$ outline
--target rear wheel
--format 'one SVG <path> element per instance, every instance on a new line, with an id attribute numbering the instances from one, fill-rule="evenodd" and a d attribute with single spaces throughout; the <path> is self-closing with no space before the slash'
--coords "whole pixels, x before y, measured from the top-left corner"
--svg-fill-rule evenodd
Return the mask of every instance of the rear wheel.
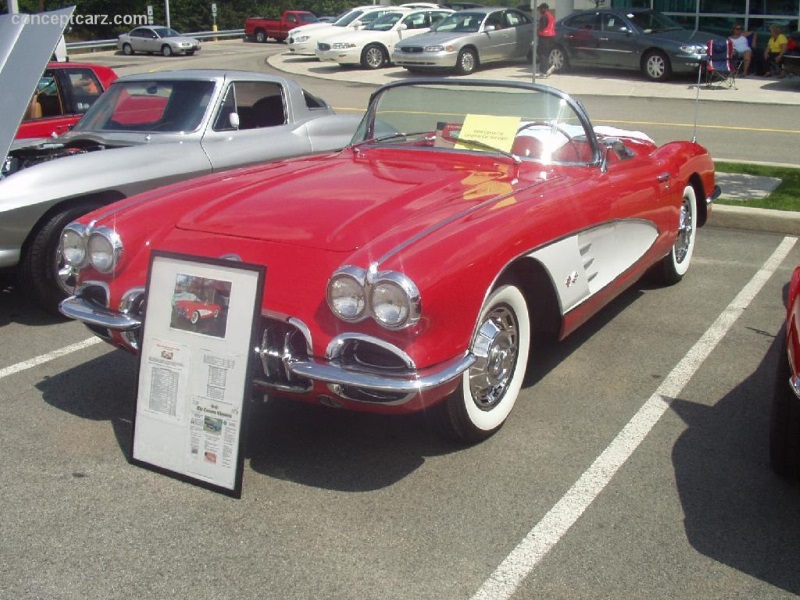
<path id="1" fill-rule="evenodd" d="M 569 70 L 569 61 L 564 49 L 559 46 L 556 46 L 551 49 L 547 59 L 550 67 L 554 67 L 555 71 L 563 72 Z"/>
<path id="2" fill-rule="evenodd" d="M 660 51 L 655 50 L 647 53 L 644 57 L 642 63 L 642 71 L 647 78 L 653 81 L 666 81 L 671 75 L 671 64 L 668 56 L 664 53 Z"/>
<path id="3" fill-rule="evenodd" d="M 261 43 L 265 43 L 267 42 L 267 38 L 266 33 L 264 30 L 257 30 L 255 36 L 255 38 L 256 42 Z"/>
<path id="4" fill-rule="evenodd" d="M 778 359 L 778 366 L 776 374 L 770 425 L 770 461 L 773 471 L 782 476 L 796 480 L 800 479 L 800 401 L 790 389 L 790 370 L 787 357 L 786 345 L 784 341 Z"/>
<path id="5" fill-rule="evenodd" d="M 60 245 L 63 229 L 69 223 L 99 206 L 95 203 L 82 203 L 53 214 L 44 221 L 23 249 L 23 253 L 18 269 L 18 278 L 23 289 L 41 306 L 50 312 L 58 314 L 58 306 L 61 301 L 73 293 L 78 273 L 65 265 Z"/>
<path id="6" fill-rule="evenodd" d="M 679 282 L 687 272 L 690 266 L 696 239 L 697 200 L 695 190 L 691 185 L 687 185 L 684 190 L 679 216 L 678 231 L 677 238 L 671 252 L 662 260 L 663 277 L 664 283 L 669 285 Z"/>
<path id="7" fill-rule="evenodd" d="M 389 58 L 384 48 L 377 44 L 370 44 L 363 49 L 361 57 L 361 64 L 364 68 L 372 70 L 381 68 L 388 63 Z"/>
<path id="8" fill-rule="evenodd" d="M 457 58 L 455 70 L 458 75 L 467 75 L 473 73 L 477 68 L 478 64 L 478 60 L 476 52 L 468 47 L 460 51 Z"/>
<path id="9" fill-rule="evenodd" d="M 530 346 L 530 321 L 527 305 L 521 292 L 515 285 L 505 285 L 492 292 L 482 308 L 478 323 L 477 333 L 470 352 L 477 357 L 476 363 L 464 373 L 458 389 L 437 407 L 440 426 L 446 436 L 461 443 L 473 444 L 487 438 L 502 426 L 511 412 L 523 383 Z"/>

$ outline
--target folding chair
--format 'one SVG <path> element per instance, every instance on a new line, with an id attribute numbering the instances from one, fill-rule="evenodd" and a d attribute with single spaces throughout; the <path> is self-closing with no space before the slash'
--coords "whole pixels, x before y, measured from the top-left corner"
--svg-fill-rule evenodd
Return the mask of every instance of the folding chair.
<path id="1" fill-rule="evenodd" d="M 732 41 L 728 39 L 722 41 L 714 40 L 707 41 L 707 48 L 705 60 L 706 78 L 706 87 L 724 87 L 736 89 L 735 79 L 739 64 L 734 59 L 734 53 Z"/>

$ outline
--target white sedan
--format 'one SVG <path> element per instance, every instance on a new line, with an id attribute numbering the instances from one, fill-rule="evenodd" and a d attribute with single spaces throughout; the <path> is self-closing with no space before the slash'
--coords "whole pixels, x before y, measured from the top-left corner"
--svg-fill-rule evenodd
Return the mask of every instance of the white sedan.
<path id="1" fill-rule="evenodd" d="M 367 69 L 376 69 L 388 65 L 396 42 L 425 32 L 453 11 L 448 9 L 436 8 L 426 8 L 419 10 L 399 8 L 386 13 L 361 30 L 344 32 L 321 39 L 317 44 L 316 53 L 317 58 L 322 61 L 336 62 L 343 65 L 360 65 Z"/>
<path id="2" fill-rule="evenodd" d="M 337 34 L 343 31 L 349 31 L 361 29 L 390 10 L 392 7 L 378 5 L 359 7 L 351 10 L 340 17 L 334 22 L 315 27 L 304 26 L 293 29 L 289 32 L 287 41 L 289 50 L 292 54 L 314 56 L 317 43 L 319 39 Z"/>

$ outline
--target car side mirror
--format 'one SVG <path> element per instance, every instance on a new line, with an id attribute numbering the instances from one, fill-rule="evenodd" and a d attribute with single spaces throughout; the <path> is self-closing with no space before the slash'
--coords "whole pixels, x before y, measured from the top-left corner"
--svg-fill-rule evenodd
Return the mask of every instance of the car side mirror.
<path id="1" fill-rule="evenodd" d="M 399 31 L 403 31 L 408 29 L 408 28 L 407 24 L 399 24 L 397 30 Z"/>
<path id="2" fill-rule="evenodd" d="M 484 31 L 488 33 L 489 32 L 494 31 L 496 30 L 496 26 L 492 25 L 487 25 L 484 30 Z"/>
<path id="3" fill-rule="evenodd" d="M 230 126 L 234 129 L 238 130 L 240 126 L 240 119 L 238 113 L 234 112 L 232 112 L 229 116 L 229 120 Z"/>

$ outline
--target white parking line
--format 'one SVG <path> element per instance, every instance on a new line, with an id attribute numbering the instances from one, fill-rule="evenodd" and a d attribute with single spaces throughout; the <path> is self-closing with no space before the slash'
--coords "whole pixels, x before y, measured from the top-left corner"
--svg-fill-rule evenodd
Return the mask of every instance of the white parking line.
<path id="1" fill-rule="evenodd" d="M 617 471 L 634 452 L 706 359 L 758 293 L 797 242 L 797 238 L 786 237 L 771 256 L 667 377 L 659 387 L 590 467 L 505 559 L 476 592 L 472 600 L 501 600 L 509 598 L 540 561 L 560 540 L 611 480 Z"/>
<path id="2" fill-rule="evenodd" d="M 91 346 L 102 341 L 98 337 L 93 337 L 82 341 L 34 358 L 2 369 L 0 369 L 0 379 L 20 372 L 69 354 Z"/>

